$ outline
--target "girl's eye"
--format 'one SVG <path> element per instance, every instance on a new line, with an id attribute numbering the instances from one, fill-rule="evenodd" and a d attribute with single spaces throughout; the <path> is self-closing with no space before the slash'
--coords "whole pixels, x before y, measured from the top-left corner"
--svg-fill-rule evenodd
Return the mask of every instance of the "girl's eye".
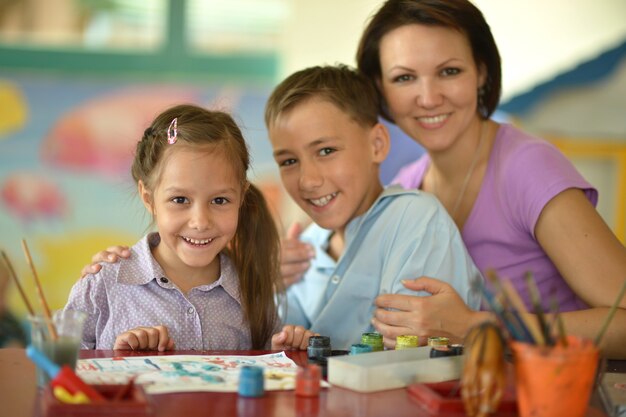
<path id="1" fill-rule="evenodd" d="M 216 197 L 218 198 L 213 199 L 212 203 L 218 205 L 224 205 L 228 203 L 229 201 L 229 200 L 223 197 Z"/>
<path id="2" fill-rule="evenodd" d="M 296 161 L 295 159 L 291 158 L 292 159 L 287 159 L 280 162 L 278 164 L 280 167 L 293 165 Z"/>
<path id="3" fill-rule="evenodd" d="M 325 156 L 335 152 L 335 149 L 326 147 L 328 148 L 324 148 L 319 151 L 319 155 L 321 156 Z"/>
<path id="4" fill-rule="evenodd" d="M 180 197 L 175 197 L 171 199 L 171 201 L 177 204 L 184 204 L 188 202 L 188 200 L 186 197 L 182 197 L 178 196 Z"/>
<path id="5" fill-rule="evenodd" d="M 442 70 L 441 74 L 444 76 L 453 76 L 458 74 L 462 71 L 458 68 L 446 68 Z"/>

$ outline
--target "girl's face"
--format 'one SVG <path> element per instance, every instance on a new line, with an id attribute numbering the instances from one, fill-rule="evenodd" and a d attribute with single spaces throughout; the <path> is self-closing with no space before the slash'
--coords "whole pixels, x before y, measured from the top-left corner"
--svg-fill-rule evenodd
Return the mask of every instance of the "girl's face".
<path id="1" fill-rule="evenodd" d="M 465 35 L 453 29 L 437 26 L 410 24 L 394 29 L 381 38 L 380 49 L 381 79 L 380 86 L 392 117 L 400 128 L 432 153 L 444 151 L 456 143 L 468 130 L 471 124 L 479 121 L 477 110 L 477 90 L 484 84 L 485 72 L 476 67 L 471 48 Z"/>
<path id="2" fill-rule="evenodd" d="M 145 205 L 154 217 L 162 241 L 155 249 L 155 257 L 167 265 L 161 265 L 167 272 L 174 271 L 184 274 L 219 274 L 219 254 L 227 245 L 235 235 L 238 223 L 238 218 L 243 192 L 239 177 L 221 148 L 201 149 L 183 146 L 166 152 L 160 177 L 152 194 L 140 185 L 140 192 Z"/>

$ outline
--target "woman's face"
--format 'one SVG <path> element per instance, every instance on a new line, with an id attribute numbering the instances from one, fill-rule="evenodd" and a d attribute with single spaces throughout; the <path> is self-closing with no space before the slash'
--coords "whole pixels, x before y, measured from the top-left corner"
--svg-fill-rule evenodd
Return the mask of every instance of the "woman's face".
<path id="1" fill-rule="evenodd" d="M 453 29 L 439 26 L 428 26 L 411 23 L 388 32 L 381 40 L 380 47 L 381 81 L 380 86 L 391 116 L 399 127 L 431 153 L 446 151 L 461 139 L 473 123 L 477 124 L 479 120 L 477 109 L 477 90 L 485 81 L 485 72 L 479 70 L 473 58 L 471 47 L 465 35 Z"/>

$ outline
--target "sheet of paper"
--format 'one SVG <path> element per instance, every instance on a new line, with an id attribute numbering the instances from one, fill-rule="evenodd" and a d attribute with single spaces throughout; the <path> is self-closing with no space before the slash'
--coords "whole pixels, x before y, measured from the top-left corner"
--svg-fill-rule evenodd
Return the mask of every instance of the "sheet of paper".
<path id="1" fill-rule="evenodd" d="M 185 355 L 144 356 L 85 359 L 79 360 L 76 367 L 77 373 L 88 384 L 124 384 L 133 376 L 137 375 L 135 382 L 142 385 L 148 394 L 159 394 L 177 392 L 211 391 L 222 392 L 237 392 L 241 366 L 250 365 L 264 367 L 265 390 L 287 390 L 294 389 L 297 366 L 284 352 L 253 356 L 219 356 Z"/>

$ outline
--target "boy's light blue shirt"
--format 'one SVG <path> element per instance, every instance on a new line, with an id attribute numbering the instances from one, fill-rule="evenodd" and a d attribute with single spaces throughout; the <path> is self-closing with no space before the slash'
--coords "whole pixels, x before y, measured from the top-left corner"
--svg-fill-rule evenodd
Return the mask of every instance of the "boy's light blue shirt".
<path id="1" fill-rule="evenodd" d="M 458 229 L 446 211 L 433 195 L 417 190 L 405 190 L 398 186 L 392 186 L 385 189 L 369 210 L 363 215 L 352 220 L 346 229 L 345 250 L 337 263 L 327 254 L 328 242 L 333 232 L 313 224 L 304 231 L 300 239 L 315 246 L 316 256 L 302 280 L 290 287 L 287 292 L 287 310 L 282 312 L 284 323 L 302 325 L 322 335 L 329 336 L 334 349 L 348 349 L 351 344 L 358 343 L 363 332 L 372 331 L 371 320 L 374 309 L 373 301 L 377 295 L 386 293 L 420 295 L 430 295 L 425 292 L 410 291 L 402 285 L 401 280 L 427 276 L 437 278 L 449 283 L 472 309 L 478 309 L 481 297 L 470 290 L 470 281 L 482 277 L 467 252 Z"/>

